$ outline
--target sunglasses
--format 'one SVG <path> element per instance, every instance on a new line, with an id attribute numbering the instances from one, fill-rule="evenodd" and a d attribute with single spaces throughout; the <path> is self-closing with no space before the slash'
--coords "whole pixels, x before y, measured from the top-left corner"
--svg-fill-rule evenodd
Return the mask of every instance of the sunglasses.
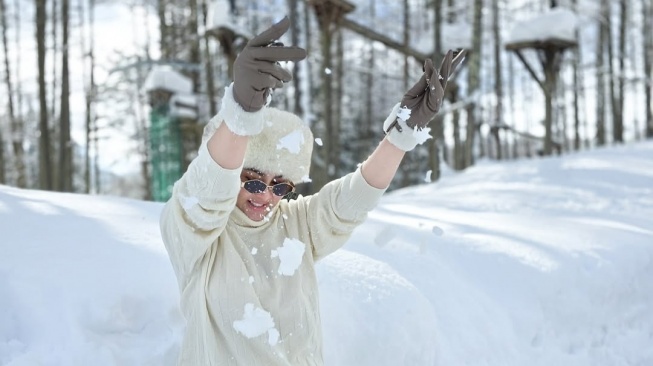
<path id="1" fill-rule="evenodd" d="M 264 182 L 260 180 L 256 179 L 252 179 L 241 183 L 241 187 L 251 193 L 256 194 L 263 193 L 267 189 L 271 189 L 272 192 L 277 196 L 283 197 L 284 196 L 291 192 L 293 192 L 295 187 L 291 184 L 285 182 L 272 185 L 268 185 Z"/>

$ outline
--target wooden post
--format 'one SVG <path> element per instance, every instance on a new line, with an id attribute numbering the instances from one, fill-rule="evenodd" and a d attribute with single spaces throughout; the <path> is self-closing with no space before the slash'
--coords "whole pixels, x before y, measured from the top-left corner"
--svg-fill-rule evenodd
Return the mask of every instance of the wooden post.
<path id="1" fill-rule="evenodd" d="M 548 39 L 550 40 L 512 43 L 505 45 L 507 49 L 514 52 L 540 87 L 545 95 L 545 131 L 543 151 L 543 155 L 552 155 L 554 147 L 558 150 L 559 143 L 554 142 L 552 126 L 553 122 L 553 101 L 563 53 L 568 48 L 575 47 L 577 43 L 566 40 L 556 39 Z M 521 51 L 529 48 L 537 51 L 544 74 L 544 80 L 540 79 L 532 66 L 528 62 L 523 55 Z"/>

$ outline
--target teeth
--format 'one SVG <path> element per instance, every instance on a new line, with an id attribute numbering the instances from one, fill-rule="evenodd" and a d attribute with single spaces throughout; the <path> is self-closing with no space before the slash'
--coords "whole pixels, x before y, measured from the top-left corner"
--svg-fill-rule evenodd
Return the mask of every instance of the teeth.
<path id="1" fill-rule="evenodd" d="M 256 207 L 262 207 L 266 205 L 264 204 L 260 204 L 250 201 L 251 204 Z"/>

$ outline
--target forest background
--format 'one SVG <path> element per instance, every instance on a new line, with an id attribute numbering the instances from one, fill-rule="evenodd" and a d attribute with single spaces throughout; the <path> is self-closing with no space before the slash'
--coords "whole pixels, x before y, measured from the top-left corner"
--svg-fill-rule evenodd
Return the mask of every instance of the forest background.
<path id="1" fill-rule="evenodd" d="M 466 48 L 470 53 L 450 82 L 445 103 L 432 125 L 432 139 L 408 155 L 392 188 L 436 181 L 444 169 L 462 170 L 485 159 L 500 160 L 527 159 L 653 138 L 653 6 L 649 0 L 289 0 L 135 0 L 131 1 L 87 0 L 0 0 L 2 42 L 0 80 L 0 184 L 33 189 L 128 196 L 148 200 L 163 200 L 157 190 L 167 190 L 196 153 L 204 124 L 216 113 L 224 86 L 230 84 L 232 62 L 250 37 L 287 14 L 293 25 L 282 41 L 307 48 L 308 59 L 292 66 L 294 81 L 274 93 L 274 104 L 303 116 L 316 137 L 310 184 L 302 189 L 308 193 L 357 167 L 383 136 L 381 125 L 392 107 L 420 75 L 425 58 L 434 58 L 436 65 L 448 49 Z M 165 127 L 168 133 L 155 135 L 153 121 L 160 106 L 168 113 L 176 108 L 187 112 L 172 114 Z M 184 75 L 189 90 L 174 90 L 151 75 Z M 171 166 L 160 158 L 162 151 L 174 151 L 175 167 L 162 182 L 161 171 Z"/>

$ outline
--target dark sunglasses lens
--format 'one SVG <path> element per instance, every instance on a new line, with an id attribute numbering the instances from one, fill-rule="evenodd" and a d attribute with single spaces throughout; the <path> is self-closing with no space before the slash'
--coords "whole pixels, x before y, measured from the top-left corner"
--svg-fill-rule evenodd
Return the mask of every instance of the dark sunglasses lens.
<path id="1" fill-rule="evenodd" d="M 281 183 L 274 185 L 272 189 L 274 194 L 278 196 L 284 196 L 292 191 L 293 187 L 290 184 L 286 183 Z"/>
<path id="2" fill-rule="evenodd" d="M 264 192 L 267 187 L 265 183 L 259 180 L 250 180 L 244 183 L 244 187 L 248 192 L 253 193 L 255 194 Z"/>

